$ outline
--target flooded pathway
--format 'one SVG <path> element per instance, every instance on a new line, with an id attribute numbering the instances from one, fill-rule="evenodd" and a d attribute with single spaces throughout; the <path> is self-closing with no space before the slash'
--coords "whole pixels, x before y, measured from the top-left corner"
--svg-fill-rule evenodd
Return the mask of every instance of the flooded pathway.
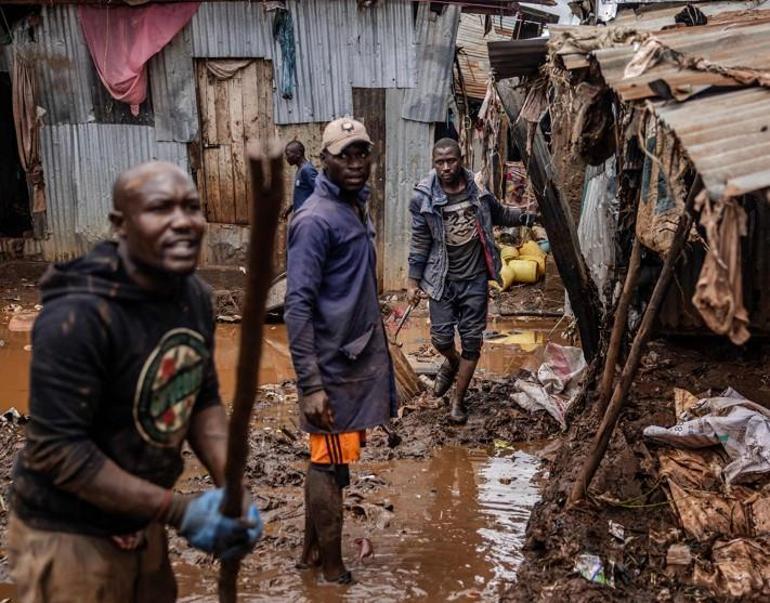
<path id="1" fill-rule="evenodd" d="M 384 510 L 374 519 L 359 520 L 346 513 L 344 552 L 347 560 L 356 560 L 355 538 L 370 537 L 376 553 L 366 564 L 354 561 L 350 564 L 358 584 L 345 588 L 321 584 L 313 572 L 298 572 L 293 566 L 301 533 L 302 487 L 295 485 L 253 489 L 261 495 L 280 496 L 289 511 L 267 516 L 266 533 L 287 544 L 257 552 L 242 575 L 241 588 L 244 601 L 397 601 L 417 599 L 433 601 L 497 600 L 505 584 L 515 579 L 528 517 L 539 496 L 534 480 L 539 464 L 536 445 L 524 448 L 506 444 L 488 449 L 449 446 L 435 449 L 429 458 L 386 461 L 366 460 L 353 467 L 354 486 L 371 482 L 377 486 L 366 495 L 366 506 Z M 492 319 L 488 328 L 488 338 L 480 364 L 480 377 L 497 378 L 512 374 L 521 368 L 533 370 L 541 363 L 543 346 L 552 336 L 553 322 L 531 323 Z M 0 328 L 0 411 L 13 407 L 25 413 L 30 352 L 28 331 L 10 330 L 5 323 Z M 188 555 L 182 550 L 173 556 L 183 602 L 216 602 L 216 565 Z M 284 325 L 266 325 L 260 383 L 279 384 L 294 379 Z M 227 401 L 233 393 L 239 333 L 238 325 L 218 325 L 216 357 L 223 398 Z M 296 424 L 296 397 L 279 394 L 260 403 L 254 428 L 269 431 Z M 415 317 L 399 336 L 406 354 L 424 369 L 439 361 L 429 353 L 428 323 L 425 317 Z M 193 463 L 185 474 L 193 483 L 197 470 Z M 305 463 L 297 460 L 293 468 L 304 473 Z M 355 506 L 355 486 L 347 496 Z"/>

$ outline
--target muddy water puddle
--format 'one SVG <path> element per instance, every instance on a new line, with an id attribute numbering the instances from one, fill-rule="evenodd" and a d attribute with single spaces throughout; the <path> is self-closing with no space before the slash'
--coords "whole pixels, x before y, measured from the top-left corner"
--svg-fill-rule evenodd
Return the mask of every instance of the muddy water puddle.
<path id="1" fill-rule="evenodd" d="M 288 537 L 279 544 L 257 553 L 245 569 L 240 583 L 244 601 L 278 600 L 283 601 L 396 601 L 418 599 L 434 601 L 497 600 L 504 585 L 514 579 L 520 561 L 524 530 L 539 491 L 532 481 L 538 468 L 537 449 L 489 450 L 448 447 L 433 450 L 431 457 L 423 460 L 365 461 L 354 467 L 354 475 L 371 477 L 379 483 L 370 501 L 393 509 L 384 521 L 355 520 L 346 512 L 344 554 L 348 560 L 356 560 L 355 538 L 371 538 L 376 553 L 366 564 L 354 561 L 350 565 L 358 583 L 346 588 L 319 583 L 316 573 L 294 570 L 302 524 L 302 486 L 254 487 L 255 494 L 287 500 L 289 513 L 276 513 L 266 525 L 266 534 Z M 506 377 L 522 368 L 533 370 L 540 364 L 545 343 L 554 339 L 554 322 L 490 319 L 478 374 L 484 377 Z M 27 405 L 30 352 L 30 331 L 10 330 L 4 319 L 0 323 L 0 412 L 13 406 L 24 413 Z M 182 602 L 216 601 L 216 564 L 196 560 L 183 549 L 174 561 Z M 266 325 L 260 383 L 281 384 L 294 378 L 284 325 Z M 296 432 L 296 396 L 291 388 L 266 388 L 257 409 L 257 429 L 277 429 L 284 425 Z M 217 329 L 215 357 L 224 400 L 232 397 L 240 331 L 237 325 L 221 324 Z M 440 360 L 430 353 L 429 325 L 425 317 L 414 317 L 398 336 L 408 357 L 426 372 Z M 183 482 L 198 475 L 201 469 L 189 461 Z M 305 471 L 304 463 L 298 462 L 295 469 Z"/>
<path id="2" fill-rule="evenodd" d="M 542 352 L 547 341 L 558 341 L 553 321 L 518 321 L 507 319 L 492 318 L 489 323 L 477 375 L 487 377 L 503 377 L 511 375 L 521 368 L 535 370 L 542 360 Z M 31 358 L 30 331 L 10 331 L 6 320 L 0 324 L 0 413 L 14 407 L 23 413 L 27 408 L 29 364 Z M 285 325 L 265 325 L 260 384 L 280 383 L 295 378 L 289 351 Z M 403 350 L 419 372 L 433 373 L 440 363 L 440 358 L 431 351 L 428 321 L 426 317 L 413 317 L 405 326 L 398 338 Z M 240 331 L 238 325 L 220 324 L 217 328 L 215 357 L 221 386 L 223 399 L 228 400 L 233 393 Z"/>
<path id="3" fill-rule="evenodd" d="M 437 601 L 498 600 L 505 584 L 514 580 L 520 562 L 525 527 L 532 507 L 540 497 L 533 481 L 539 462 L 533 451 L 516 450 L 497 457 L 483 450 L 449 447 L 436 450 L 431 458 L 423 461 L 403 460 L 380 463 L 361 463 L 353 468 L 355 474 L 385 481 L 375 496 L 392 504 L 393 512 L 385 525 L 362 524 L 345 516 L 344 553 L 347 560 L 355 560 L 356 551 L 354 539 L 364 537 L 371 538 L 375 553 L 365 564 L 354 561 L 349 564 L 357 584 L 345 588 L 323 584 L 313 571 L 298 572 L 292 566 L 299 549 L 274 550 L 242 573 L 241 591 L 244 601 L 399 601 L 416 599 Z M 187 602 L 215 601 L 215 574 L 181 562 L 175 565 L 180 585 L 180 600 Z M 268 533 L 283 530 L 284 526 L 267 524 Z M 296 496 L 301 497 L 301 488 L 296 488 Z"/>

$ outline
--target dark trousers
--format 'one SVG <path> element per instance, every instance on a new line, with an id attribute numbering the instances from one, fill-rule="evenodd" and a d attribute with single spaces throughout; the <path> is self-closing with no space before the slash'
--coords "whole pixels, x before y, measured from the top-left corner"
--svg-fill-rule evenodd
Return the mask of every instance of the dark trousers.
<path id="1" fill-rule="evenodd" d="M 471 280 L 457 281 L 447 281 L 441 300 L 431 299 L 429 305 L 431 341 L 435 348 L 439 351 L 454 347 L 455 327 L 460 336 L 463 358 L 474 359 L 479 357 L 483 341 L 483 333 L 487 324 L 488 294 L 487 275 L 482 275 Z"/>

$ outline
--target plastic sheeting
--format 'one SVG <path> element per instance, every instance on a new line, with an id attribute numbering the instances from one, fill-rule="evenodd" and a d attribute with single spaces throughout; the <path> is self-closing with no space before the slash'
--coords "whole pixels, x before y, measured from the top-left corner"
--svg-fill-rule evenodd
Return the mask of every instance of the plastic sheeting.
<path id="1" fill-rule="evenodd" d="M 728 390 L 720 397 L 703 399 L 684 416 L 701 415 L 696 418 L 682 422 L 668 429 L 657 426 L 649 426 L 644 429 L 644 437 L 655 442 L 685 448 L 704 448 L 720 444 L 732 461 L 723 468 L 724 480 L 729 484 L 750 481 L 759 475 L 770 472 L 770 411 L 749 401 L 733 390 Z"/>
<path id="2" fill-rule="evenodd" d="M 79 15 L 82 31 L 101 81 L 115 99 L 130 104 L 132 115 L 138 115 L 140 105 L 147 97 L 147 78 L 146 63 L 166 45 L 188 22 L 198 9 L 199 3 L 155 4 L 139 7 L 109 7 L 79 6 Z"/>
<path id="3" fill-rule="evenodd" d="M 580 392 L 582 378 L 586 371 L 587 365 L 581 348 L 548 343 L 545 349 L 543 362 L 537 372 L 536 383 L 520 379 L 516 380 L 515 385 L 519 392 L 511 395 L 511 399 L 521 407 L 531 412 L 545 410 L 558 422 L 563 430 L 567 429 L 566 414 Z"/>

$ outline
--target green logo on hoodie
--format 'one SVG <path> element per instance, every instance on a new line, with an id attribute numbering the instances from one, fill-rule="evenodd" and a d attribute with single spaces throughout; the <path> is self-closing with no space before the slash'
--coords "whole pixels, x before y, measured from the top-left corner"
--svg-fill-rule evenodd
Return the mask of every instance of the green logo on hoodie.
<path id="1" fill-rule="evenodd" d="M 171 447 L 179 446 L 186 434 L 188 422 L 203 381 L 203 373 L 209 354 L 201 335 L 189 329 L 177 328 L 166 333 L 145 363 L 138 381 L 134 407 L 134 417 L 137 428 L 145 440 L 155 445 Z"/>

